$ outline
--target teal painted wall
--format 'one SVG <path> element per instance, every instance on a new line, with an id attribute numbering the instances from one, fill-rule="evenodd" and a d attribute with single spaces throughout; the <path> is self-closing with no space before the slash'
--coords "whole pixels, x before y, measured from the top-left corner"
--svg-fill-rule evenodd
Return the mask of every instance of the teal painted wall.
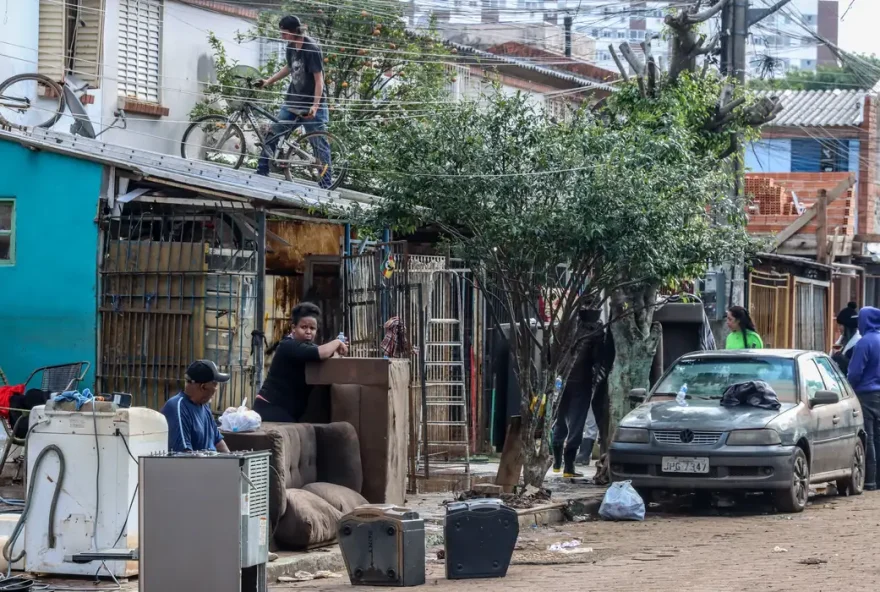
<path id="1" fill-rule="evenodd" d="M 46 152 L 31 151 L 16 143 L 0 140 L 0 198 L 15 198 L 15 260 L 13 265 L 0 265 L 0 364 L 12 384 L 20 384 L 36 367 L 79 361 L 89 361 L 92 366 L 86 381 L 81 387 L 93 388 L 96 351 L 96 302 L 98 231 L 95 221 L 102 180 L 102 165 L 89 161 Z"/>

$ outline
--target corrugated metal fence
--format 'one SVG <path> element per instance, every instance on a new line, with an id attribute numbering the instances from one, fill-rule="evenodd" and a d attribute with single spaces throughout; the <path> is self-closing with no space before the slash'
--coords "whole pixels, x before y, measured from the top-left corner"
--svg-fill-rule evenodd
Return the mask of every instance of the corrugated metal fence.
<path id="1" fill-rule="evenodd" d="M 256 299 L 256 249 L 249 237 L 247 220 L 241 212 L 197 208 L 187 209 L 127 203 L 121 214 L 102 218 L 102 249 L 100 265 L 100 330 L 97 375 L 99 392 L 128 392 L 134 396 L 134 404 L 157 409 L 183 388 L 185 369 L 194 359 L 210 359 L 233 376 L 212 401 L 216 411 L 241 402 L 243 396 L 252 399 L 254 370 L 251 345 Z"/>

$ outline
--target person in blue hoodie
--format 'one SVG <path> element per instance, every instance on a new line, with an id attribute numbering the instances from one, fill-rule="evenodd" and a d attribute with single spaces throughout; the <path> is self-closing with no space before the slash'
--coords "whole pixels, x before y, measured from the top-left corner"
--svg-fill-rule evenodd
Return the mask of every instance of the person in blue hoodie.
<path id="1" fill-rule="evenodd" d="M 858 313 L 858 329 L 861 337 L 855 346 L 848 370 L 848 379 L 858 398 L 862 408 L 867 439 L 866 463 L 867 461 L 865 490 L 877 490 L 878 465 L 880 449 L 880 309 L 872 307 L 864 307 Z"/>

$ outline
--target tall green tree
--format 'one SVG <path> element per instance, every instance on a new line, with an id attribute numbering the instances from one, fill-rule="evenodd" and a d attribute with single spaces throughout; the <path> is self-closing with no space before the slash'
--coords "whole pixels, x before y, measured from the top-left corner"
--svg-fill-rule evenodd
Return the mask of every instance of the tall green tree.
<path id="1" fill-rule="evenodd" d="M 384 200 L 365 214 L 377 225 L 389 224 L 403 231 L 428 225 L 441 229 L 455 255 L 465 260 L 497 312 L 496 321 L 512 322 L 511 349 L 523 396 L 520 405 L 525 483 L 540 485 L 549 465 L 550 427 L 560 402 L 555 379 L 565 381 L 587 336 L 578 331 L 578 310 L 599 307 L 612 295 L 643 290 L 645 294 L 668 280 L 696 276 L 709 262 L 746 246 L 745 218 L 741 209 L 731 208 L 726 189 L 729 177 L 706 146 L 699 107 L 717 87 L 683 79 L 679 91 L 670 93 L 662 106 L 644 105 L 635 82 L 628 85 L 597 114 L 583 110 L 568 122 L 556 123 L 523 95 L 491 94 L 481 104 L 461 103 L 424 120 L 396 120 L 374 146 L 374 178 Z M 654 302 L 631 300 L 614 322 L 642 316 Z M 568 265 L 567 273 L 559 274 L 559 265 Z M 543 311 L 538 302 L 550 302 Z"/>

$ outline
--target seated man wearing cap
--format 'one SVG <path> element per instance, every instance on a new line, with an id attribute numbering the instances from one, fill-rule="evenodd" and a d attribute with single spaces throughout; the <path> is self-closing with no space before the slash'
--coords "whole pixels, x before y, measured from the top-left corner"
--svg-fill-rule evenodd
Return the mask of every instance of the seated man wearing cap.
<path id="1" fill-rule="evenodd" d="M 206 451 L 229 452 L 210 409 L 209 403 L 216 391 L 219 383 L 225 383 L 230 379 L 229 375 L 220 373 L 214 362 L 207 360 L 199 360 L 191 364 L 186 371 L 186 383 L 184 391 L 169 399 L 161 411 L 167 420 L 169 432 L 169 452 Z"/>

